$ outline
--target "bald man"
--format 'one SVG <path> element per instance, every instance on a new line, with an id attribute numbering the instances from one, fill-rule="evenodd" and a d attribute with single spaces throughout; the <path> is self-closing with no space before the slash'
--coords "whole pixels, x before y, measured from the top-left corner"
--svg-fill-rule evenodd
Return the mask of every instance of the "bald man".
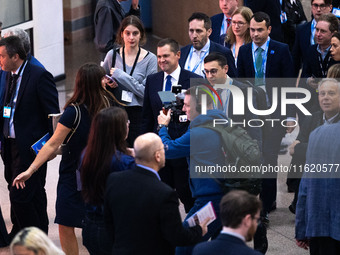
<path id="1" fill-rule="evenodd" d="M 207 232 L 206 221 L 192 228 L 186 228 L 182 226 L 181 218 L 178 208 L 178 199 L 175 191 L 170 187 L 161 181 L 158 172 L 165 164 L 165 155 L 164 146 L 160 138 L 155 133 L 147 133 L 138 137 L 134 142 L 135 158 L 137 167 L 129 171 L 114 173 L 109 176 L 106 187 L 104 214 L 106 226 L 113 244 L 112 254 L 120 254 L 159 255 L 175 254 L 175 246 L 191 245 L 200 241 L 202 236 Z"/>

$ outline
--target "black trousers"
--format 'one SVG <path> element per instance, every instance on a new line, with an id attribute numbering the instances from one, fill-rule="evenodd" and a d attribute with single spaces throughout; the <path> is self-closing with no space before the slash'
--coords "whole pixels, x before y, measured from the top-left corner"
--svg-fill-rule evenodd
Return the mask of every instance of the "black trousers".
<path id="1" fill-rule="evenodd" d="M 340 241 L 334 239 L 330 237 L 315 237 L 310 239 L 310 254 L 313 255 L 339 255 L 340 253 Z"/>
<path id="2" fill-rule="evenodd" d="M 267 166 L 276 167 L 278 163 L 278 155 L 280 148 L 281 140 L 285 134 L 285 130 L 281 127 L 275 127 L 265 134 L 263 138 L 263 155 L 264 165 Z M 268 213 L 271 209 L 272 205 L 276 200 L 277 190 L 277 173 L 273 173 L 266 173 L 267 178 L 263 178 L 262 183 L 262 190 L 260 194 L 260 197 L 263 203 L 263 210 Z"/>
<path id="3" fill-rule="evenodd" d="M 177 159 L 166 159 L 165 167 L 160 170 L 159 173 L 161 180 L 176 190 L 178 196 L 181 201 L 184 205 L 186 213 L 188 213 L 194 204 L 194 200 L 191 193 L 189 185 L 189 172 L 187 163 L 186 158 L 179 158 Z"/>
<path id="4" fill-rule="evenodd" d="M 127 140 L 128 146 L 132 148 L 135 140 L 138 136 L 142 134 L 141 128 L 142 120 L 142 107 L 140 106 L 132 106 L 130 107 L 125 107 L 126 112 L 127 112 L 130 123 L 129 128 L 129 132 Z"/>
<path id="5" fill-rule="evenodd" d="M 13 238 L 15 234 L 25 227 L 34 226 L 39 228 L 47 233 L 48 229 L 47 202 L 46 192 L 44 187 L 45 185 L 46 171 L 47 165 L 45 164 L 34 173 L 29 180 L 25 181 L 26 187 L 23 189 L 18 189 L 12 186 L 12 182 L 16 176 L 27 169 L 30 166 L 22 163 L 18 147 L 15 139 L 5 139 L 4 146 L 5 178 L 8 184 L 11 207 L 11 220 L 14 225 L 10 234 L 10 238 Z"/>

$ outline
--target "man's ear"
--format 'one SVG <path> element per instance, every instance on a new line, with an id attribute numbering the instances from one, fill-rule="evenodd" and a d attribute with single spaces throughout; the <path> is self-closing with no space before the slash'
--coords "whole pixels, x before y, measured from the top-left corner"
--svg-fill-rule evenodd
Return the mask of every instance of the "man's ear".
<path id="1" fill-rule="evenodd" d="M 212 28 L 209 28 L 207 31 L 208 38 L 210 36 L 212 32 Z"/>

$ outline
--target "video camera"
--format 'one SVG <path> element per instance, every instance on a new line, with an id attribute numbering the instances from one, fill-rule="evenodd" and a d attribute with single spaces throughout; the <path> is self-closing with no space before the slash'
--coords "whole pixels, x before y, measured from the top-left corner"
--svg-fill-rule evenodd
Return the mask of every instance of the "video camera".
<path id="1" fill-rule="evenodd" d="M 187 117 L 186 113 L 182 111 L 182 110 L 184 103 L 184 98 L 185 96 L 183 92 L 182 94 L 182 85 L 173 85 L 172 87 L 172 91 L 159 91 L 158 93 L 163 105 L 163 114 L 167 114 L 168 110 L 171 109 L 171 122 L 180 123 L 187 122 Z"/>

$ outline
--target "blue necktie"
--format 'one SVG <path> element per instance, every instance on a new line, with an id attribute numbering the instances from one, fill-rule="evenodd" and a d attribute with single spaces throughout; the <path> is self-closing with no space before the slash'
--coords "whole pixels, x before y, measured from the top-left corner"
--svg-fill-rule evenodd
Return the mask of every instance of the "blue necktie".
<path id="1" fill-rule="evenodd" d="M 171 79 L 171 75 L 167 75 L 166 80 L 166 85 L 165 83 L 166 87 L 165 85 L 165 91 L 171 91 L 172 84 Z"/>

